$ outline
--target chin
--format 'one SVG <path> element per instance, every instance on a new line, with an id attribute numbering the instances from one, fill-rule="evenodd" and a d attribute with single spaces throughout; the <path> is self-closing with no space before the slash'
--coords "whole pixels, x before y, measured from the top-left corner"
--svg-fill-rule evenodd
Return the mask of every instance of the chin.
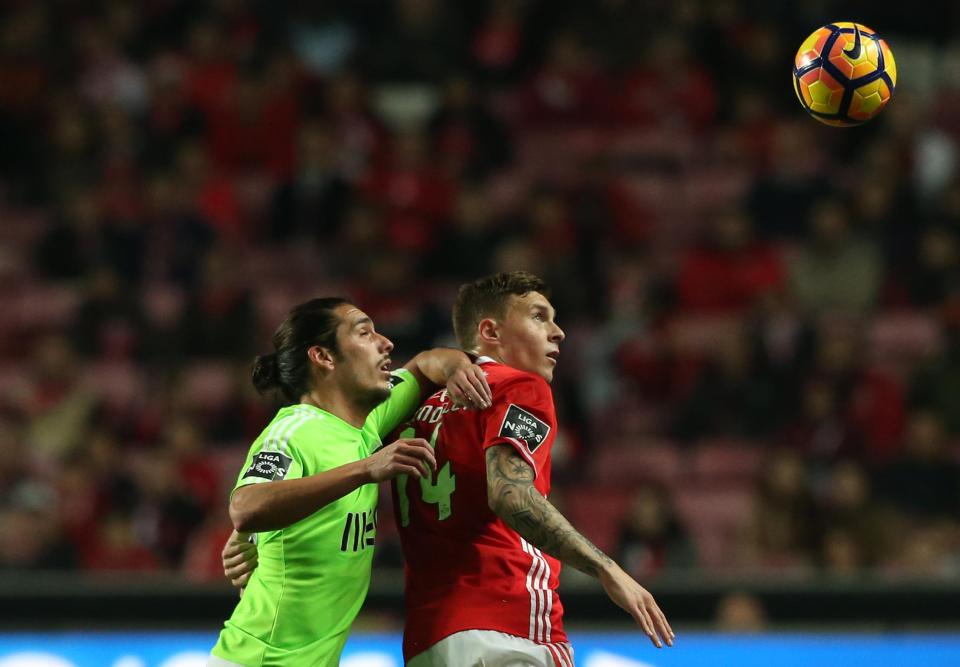
<path id="1" fill-rule="evenodd" d="M 378 383 L 374 386 L 361 391 L 361 401 L 372 408 L 377 406 L 389 397 L 391 392 L 391 385 L 387 382 Z"/>
<path id="2" fill-rule="evenodd" d="M 539 374 L 546 382 L 551 383 L 554 375 L 554 368 L 550 367 L 552 368 L 547 368 L 542 370 Z"/>

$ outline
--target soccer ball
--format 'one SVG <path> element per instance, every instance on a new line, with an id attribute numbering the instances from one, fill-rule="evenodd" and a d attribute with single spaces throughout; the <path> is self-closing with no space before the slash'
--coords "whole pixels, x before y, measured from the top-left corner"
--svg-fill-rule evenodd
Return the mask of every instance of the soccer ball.
<path id="1" fill-rule="evenodd" d="M 835 126 L 849 126 L 861 124 L 877 115 L 888 103 L 894 91 L 897 75 L 895 62 L 889 46 L 871 29 L 861 24 L 849 22 L 836 22 L 817 29 L 801 45 L 796 55 L 793 73 L 794 89 L 804 109 L 820 122 Z"/>

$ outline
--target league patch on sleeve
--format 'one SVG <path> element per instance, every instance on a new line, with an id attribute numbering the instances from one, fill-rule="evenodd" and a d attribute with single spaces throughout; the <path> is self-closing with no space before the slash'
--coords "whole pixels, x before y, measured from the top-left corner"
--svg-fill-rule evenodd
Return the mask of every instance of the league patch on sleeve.
<path id="1" fill-rule="evenodd" d="M 506 412 L 499 434 L 500 437 L 511 438 L 522 441 L 531 454 L 546 440 L 550 430 L 550 426 L 527 411 L 511 403 Z"/>
<path id="2" fill-rule="evenodd" d="M 271 481 L 281 480 L 285 477 L 293 459 L 277 452 L 269 451 L 261 451 L 254 457 L 251 465 L 244 474 L 243 478 L 255 477 Z"/>
<path id="3" fill-rule="evenodd" d="M 392 388 L 393 388 L 400 384 L 405 380 L 401 375 L 392 374 L 389 379 L 389 382 Z"/>

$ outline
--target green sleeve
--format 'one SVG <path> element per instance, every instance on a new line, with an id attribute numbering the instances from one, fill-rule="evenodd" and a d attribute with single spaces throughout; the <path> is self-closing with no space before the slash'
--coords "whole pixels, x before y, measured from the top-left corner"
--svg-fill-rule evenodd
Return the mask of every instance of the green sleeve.
<path id="1" fill-rule="evenodd" d="M 419 384 L 413 374 L 406 369 L 400 368 L 392 372 L 391 383 L 392 387 L 390 396 L 374 409 L 369 415 L 366 421 L 366 425 L 381 438 L 385 437 L 399 425 L 408 419 L 420 404 L 421 392 Z"/>
<path id="2" fill-rule="evenodd" d="M 281 426 L 272 437 L 269 433 L 264 437 L 257 440 L 250 449 L 234 489 L 251 484 L 290 479 L 297 479 L 304 475 L 303 459 L 301 454 L 299 433 L 287 432 Z M 292 419 L 293 424 L 288 424 L 286 428 L 297 427 L 296 419 Z"/>

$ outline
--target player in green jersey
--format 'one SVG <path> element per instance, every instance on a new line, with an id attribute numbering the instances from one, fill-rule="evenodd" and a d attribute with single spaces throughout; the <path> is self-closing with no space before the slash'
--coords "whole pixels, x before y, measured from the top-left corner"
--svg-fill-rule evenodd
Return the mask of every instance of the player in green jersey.
<path id="1" fill-rule="evenodd" d="M 462 404 L 486 408 L 491 396 L 482 372 L 460 350 L 438 349 L 418 354 L 403 368 L 390 372 L 392 343 L 376 331 L 370 317 L 344 298 L 313 299 L 293 309 L 274 335 L 274 353 L 256 358 L 252 381 L 260 392 L 279 391 L 287 403 L 252 445 L 230 500 L 230 515 L 237 531 L 256 533 L 259 565 L 211 653 L 210 667 L 280 665 L 324 667 L 337 664 L 351 625 L 363 602 L 369 587 L 379 482 L 404 474 L 419 478 L 436 466 L 431 446 L 423 439 L 402 439 L 383 447 L 382 438 L 410 416 L 433 385 L 444 385 Z"/>

